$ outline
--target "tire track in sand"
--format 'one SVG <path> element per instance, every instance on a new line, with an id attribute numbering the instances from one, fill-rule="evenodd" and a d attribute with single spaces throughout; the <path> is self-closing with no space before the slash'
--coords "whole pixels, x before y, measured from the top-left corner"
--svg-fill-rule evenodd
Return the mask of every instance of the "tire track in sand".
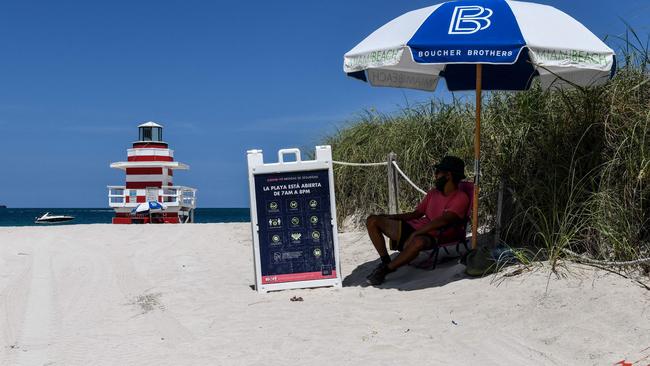
<path id="1" fill-rule="evenodd" d="M 29 284 L 31 283 L 32 273 L 33 255 L 23 254 L 23 265 L 22 270 L 10 280 L 0 295 L 0 326 L 2 338 L 3 353 L 2 364 L 16 364 L 12 361 L 16 352 L 19 352 L 20 346 L 18 343 L 18 339 L 25 314 L 27 301 L 29 294 Z"/>
<path id="2" fill-rule="evenodd" d="M 20 351 L 16 355 L 16 365 L 43 365 L 49 362 L 49 349 L 54 337 L 54 318 L 51 258 L 49 249 L 37 246 L 33 252 L 34 259 L 31 268 L 31 279 L 29 287 L 29 294 L 22 328 L 18 340 Z"/>
<path id="3" fill-rule="evenodd" d="M 58 349 L 60 362 L 64 365 L 91 365 L 96 354 L 93 347 L 99 334 L 95 327 L 102 322 L 109 306 L 111 277 L 109 262 L 100 247 L 89 245 L 86 251 L 81 252 L 77 250 L 72 257 L 69 253 L 73 248 L 53 257 L 56 285 L 57 291 L 56 296 L 61 315 L 61 324 L 60 341 L 67 347 Z"/>

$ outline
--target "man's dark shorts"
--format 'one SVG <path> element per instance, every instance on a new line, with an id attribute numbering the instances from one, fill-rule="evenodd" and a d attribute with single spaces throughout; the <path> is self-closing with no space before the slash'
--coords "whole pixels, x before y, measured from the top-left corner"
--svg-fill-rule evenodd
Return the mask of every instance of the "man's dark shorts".
<path id="1" fill-rule="evenodd" d="M 392 250 L 403 251 L 405 243 L 409 238 L 416 230 L 409 224 L 406 221 L 400 220 L 398 222 L 398 229 L 397 240 L 395 241 L 391 239 L 389 242 L 390 249 Z M 433 249 L 437 244 L 437 239 L 431 235 L 427 234 L 422 234 L 430 240 L 430 246 L 423 248 L 426 250 Z"/>

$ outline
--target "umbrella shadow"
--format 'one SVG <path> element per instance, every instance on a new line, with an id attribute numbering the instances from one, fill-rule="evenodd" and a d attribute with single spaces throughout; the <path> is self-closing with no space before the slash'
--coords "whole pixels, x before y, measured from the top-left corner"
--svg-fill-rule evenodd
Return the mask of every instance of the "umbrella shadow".
<path id="1" fill-rule="evenodd" d="M 443 286 L 456 281 L 473 279 L 475 278 L 465 274 L 465 266 L 458 263 L 458 258 L 445 258 L 437 265 L 435 270 L 420 269 L 410 265 L 402 267 L 395 272 L 388 275 L 385 282 L 381 285 L 376 287 L 380 289 L 396 289 L 402 291 L 411 291 Z M 366 262 L 358 266 L 348 275 L 343 280 L 343 287 L 367 287 L 366 278 L 380 262 L 380 260 L 375 260 Z M 416 261 L 423 259 L 421 255 Z"/>

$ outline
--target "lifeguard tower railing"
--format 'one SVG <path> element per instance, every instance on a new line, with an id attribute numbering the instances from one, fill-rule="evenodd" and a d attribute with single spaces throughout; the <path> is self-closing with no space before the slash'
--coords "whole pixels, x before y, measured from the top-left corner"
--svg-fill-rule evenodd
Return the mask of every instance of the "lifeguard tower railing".
<path id="1" fill-rule="evenodd" d="M 160 160 L 154 157 L 162 156 L 165 157 L 174 157 L 174 150 L 170 149 L 148 148 L 130 148 L 126 150 L 129 157 L 141 156 L 145 156 L 149 157 L 154 156 L 153 160 Z"/>
<path id="2" fill-rule="evenodd" d="M 151 197 L 152 193 L 156 195 L 158 201 L 164 203 L 167 207 L 192 208 L 196 208 L 196 189 L 183 186 L 168 186 L 152 190 L 151 188 L 145 189 L 128 189 L 124 186 L 108 186 L 108 203 L 111 208 L 130 207 L 135 207 L 139 204 L 147 201 L 147 197 Z"/>

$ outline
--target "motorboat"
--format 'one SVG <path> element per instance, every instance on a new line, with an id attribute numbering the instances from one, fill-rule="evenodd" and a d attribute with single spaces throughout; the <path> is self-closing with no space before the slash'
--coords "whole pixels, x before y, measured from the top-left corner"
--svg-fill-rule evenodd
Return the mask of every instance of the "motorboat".
<path id="1" fill-rule="evenodd" d="M 48 212 L 41 216 L 42 217 L 37 217 L 35 221 L 35 223 L 41 224 L 65 222 L 73 220 L 74 218 L 73 216 L 61 215 L 53 215 Z"/>

